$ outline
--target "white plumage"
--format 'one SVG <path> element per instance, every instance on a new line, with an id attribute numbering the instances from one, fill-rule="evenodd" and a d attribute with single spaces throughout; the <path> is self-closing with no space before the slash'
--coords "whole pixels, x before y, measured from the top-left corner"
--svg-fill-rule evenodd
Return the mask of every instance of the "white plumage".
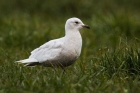
<path id="1" fill-rule="evenodd" d="M 37 48 L 31 52 L 31 54 L 28 59 L 21 60 L 16 62 L 24 63 L 26 66 L 30 66 L 41 65 L 49 67 L 54 67 L 58 66 L 62 67 L 62 68 L 70 65 L 74 62 L 75 62 L 78 57 L 80 56 L 82 45 L 82 39 L 79 30 L 84 27 L 87 28 L 91 28 L 83 23 L 80 19 L 76 18 L 71 18 L 67 20 L 65 26 L 65 36 L 61 38 L 57 39 L 51 40 L 48 42 L 47 42 L 38 48 Z"/>

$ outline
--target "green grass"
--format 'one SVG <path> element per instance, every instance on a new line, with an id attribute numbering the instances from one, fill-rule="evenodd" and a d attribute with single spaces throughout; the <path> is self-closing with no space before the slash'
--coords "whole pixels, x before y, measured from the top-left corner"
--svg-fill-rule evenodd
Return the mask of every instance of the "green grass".
<path id="1" fill-rule="evenodd" d="M 82 1 L 79 3 L 73 0 L 69 1 L 64 1 L 59 4 L 55 3 L 51 1 L 47 2 L 42 0 L 42 3 L 37 1 L 31 2 L 32 0 L 29 2 L 22 0 L 19 1 L 15 0 L 12 2 L 1 0 L 0 3 L 0 11 L 2 11 L 0 17 L 0 93 L 139 93 L 140 91 L 140 37 L 140 23 L 139 2 L 138 0 L 134 0 L 134 3 L 130 0 L 124 1 L 108 0 L 101 1 L 95 0 L 87 2 Z M 91 28 L 90 30 L 84 29 L 81 32 L 83 40 L 83 44 L 81 56 L 79 58 L 74 64 L 66 68 L 66 73 L 62 76 L 62 70 L 58 68 L 59 69 L 48 68 L 37 66 L 32 68 L 26 67 L 20 64 L 14 63 L 17 60 L 24 59 L 28 57 L 33 49 L 38 47 L 44 43 L 52 39 L 58 38 L 64 36 L 64 28 L 65 22 L 68 17 L 78 16 L 84 23 L 89 25 Z M 79 12 L 79 8 L 85 8 L 80 11 Z M 49 10 L 53 5 L 53 9 Z"/>

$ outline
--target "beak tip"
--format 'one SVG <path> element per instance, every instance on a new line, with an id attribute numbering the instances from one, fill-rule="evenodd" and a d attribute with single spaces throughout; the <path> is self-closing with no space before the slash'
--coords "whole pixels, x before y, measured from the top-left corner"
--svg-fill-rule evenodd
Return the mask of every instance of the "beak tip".
<path id="1" fill-rule="evenodd" d="M 90 29 L 90 26 L 85 27 L 89 29 Z"/>
<path id="2" fill-rule="evenodd" d="M 90 26 L 86 25 L 83 25 L 84 28 L 90 29 Z"/>

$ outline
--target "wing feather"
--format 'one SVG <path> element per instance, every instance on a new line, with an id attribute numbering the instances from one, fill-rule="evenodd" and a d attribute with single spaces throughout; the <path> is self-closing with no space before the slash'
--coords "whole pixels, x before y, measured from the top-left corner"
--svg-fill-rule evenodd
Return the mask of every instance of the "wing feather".
<path id="1" fill-rule="evenodd" d="M 48 61 L 54 59 L 52 60 L 57 60 L 57 58 L 59 55 L 63 47 L 63 37 L 62 39 L 58 39 L 52 40 L 44 44 L 38 48 L 37 48 L 31 52 L 31 54 L 29 58 L 34 58 L 38 60 L 39 62 L 40 63 Z"/>

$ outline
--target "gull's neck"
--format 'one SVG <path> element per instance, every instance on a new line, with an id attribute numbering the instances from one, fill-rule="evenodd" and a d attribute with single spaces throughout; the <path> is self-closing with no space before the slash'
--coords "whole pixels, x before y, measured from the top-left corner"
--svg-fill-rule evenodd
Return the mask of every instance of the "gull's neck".
<path id="1" fill-rule="evenodd" d="M 65 37 L 70 38 L 75 38 L 73 37 L 77 38 L 79 37 L 80 39 L 81 37 L 81 35 L 79 31 L 75 29 L 71 30 L 66 30 L 65 33 Z"/>

